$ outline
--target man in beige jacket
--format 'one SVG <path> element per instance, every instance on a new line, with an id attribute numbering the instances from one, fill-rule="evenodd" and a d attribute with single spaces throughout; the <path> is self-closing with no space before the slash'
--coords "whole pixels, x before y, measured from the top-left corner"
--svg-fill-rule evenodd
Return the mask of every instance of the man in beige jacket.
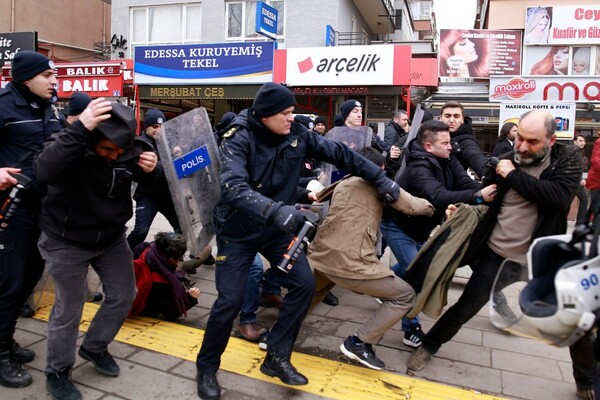
<path id="1" fill-rule="evenodd" d="M 378 371 L 385 366 L 384 362 L 377 358 L 371 345 L 376 342 L 412 308 L 416 294 L 408 284 L 398 277 L 385 265 L 379 261 L 376 255 L 376 245 L 383 209 L 383 203 L 375 186 L 358 177 L 349 177 L 339 182 L 333 192 L 329 212 L 309 248 L 308 258 L 315 271 L 316 289 L 309 312 L 316 306 L 336 284 L 356 292 L 375 297 L 381 300 L 381 305 L 369 320 L 353 335 L 348 337 L 340 346 L 341 351 L 348 357 Z M 414 197 L 405 191 L 401 191 L 399 199 L 390 205 L 396 209 L 411 215 L 433 215 L 434 209 L 428 201 Z M 362 149 L 359 153 L 374 163 L 383 167 L 385 160 L 380 153 L 370 147 Z"/>

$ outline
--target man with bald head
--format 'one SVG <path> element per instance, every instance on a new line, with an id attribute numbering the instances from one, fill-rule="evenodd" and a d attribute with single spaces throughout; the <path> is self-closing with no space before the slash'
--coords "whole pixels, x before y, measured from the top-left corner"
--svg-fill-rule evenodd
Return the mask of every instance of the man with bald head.
<path id="1" fill-rule="evenodd" d="M 528 248 L 534 239 L 539 237 L 567 233 L 567 214 L 578 187 L 581 174 L 581 151 L 573 146 L 556 142 L 554 117 L 547 112 L 536 110 L 522 115 L 513 151 L 502 156 L 495 170 L 496 174 L 492 179 L 497 185 L 497 194 L 475 232 L 469 247 L 468 262 L 474 271 L 458 301 L 448 309 L 422 339 L 422 346 L 415 351 L 408 360 L 408 369 L 415 371 L 421 370 L 444 343 L 450 341 L 458 332 L 488 301 L 495 277 L 503 261 L 510 260 L 525 265 Z M 583 368 L 574 373 L 579 386 L 578 374 L 582 373 Z"/>

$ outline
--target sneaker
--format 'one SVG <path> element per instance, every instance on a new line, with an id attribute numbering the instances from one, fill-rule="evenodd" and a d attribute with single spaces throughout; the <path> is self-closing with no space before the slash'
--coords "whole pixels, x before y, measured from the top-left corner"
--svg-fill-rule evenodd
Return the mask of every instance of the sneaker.
<path id="1" fill-rule="evenodd" d="M 424 347 L 420 347 L 413 353 L 412 353 L 408 360 L 407 365 L 409 370 L 414 371 L 418 371 L 422 370 L 430 359 L 432 355 L 431 353 L 427 351 Z"/>
<path id="2" fill-rule="evenodd" d="M 69 368 L 64 371 L 57 373 L 51 373 L 46 376 L 46 387 L 53 400 L 78 400 L 82 399 L 81 393 L 79 391 L 75 386 L 71 378 L 71 369 Z"/>
<path id="3" fill-rule="evenodd" d="M 359 343 L 356 343 L 357 336 L 350 336 L 340 345 L 340 349 L 344 355 L 351 359 L 359 362 L 368 367 L 376 370 L 380 370 L 385 367 L 385 363 L 377 358 L 371 344 L 363 342 Z"/>
<path id="4" fill-rule="evenodd" d="M 99 352 L 97 353 L 91 352 L 86 349 L 82 346 L 80 346 L 78 353 L 80 357 L 86 360 L 91 362 L 97 371 L 107 376 L 115 377 L 119 375 L 120 369 L 113 358 L 108 351 Z"/>
<path id="5" fill-rule="evenodd" d="M 423 331 L 421 329 L 420 325 L 417 325 L 407 332 L 405 332 L 403 342 L 406 345 L 412 347 L 417 347 L 421 346 L 424 335 Z"/>

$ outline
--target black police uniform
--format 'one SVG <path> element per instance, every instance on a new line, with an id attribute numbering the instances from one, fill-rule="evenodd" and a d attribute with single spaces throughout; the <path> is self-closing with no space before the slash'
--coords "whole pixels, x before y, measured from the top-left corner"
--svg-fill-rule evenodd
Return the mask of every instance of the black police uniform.
<path id="1" fill-rule="evenodd" d="M 314 279 L 306 257 L 301 255 L 288 275 L 275 268 L 281 259 L 294 235 L 290 232 L 284 233 L 271 221 L 280 205 L 294 205 L 297 194 L 296 189 L 302 169 L 302 165 L 308 156 L 334 164 L 354 175 L 358 175 L 371 182 L 381 182 L 385 177 L 384 171 L 340 143 L 329 141 L 294 121 L 290 135 L 277 135 L 267 130 L 265 126 L 251 117 L 245 109 L 234 121 L 221 146 L 221 199 L 215 210 L 218 252 L 215 279 L 218 297 L 213 305 L 200 351 L 197 360 L 198 371 L 204 374 L 216 373 L 220 365 L 220 358 L 227 345 L 232 325 L 241 308 L 248 269 L 258 251 L 270 262 L 282 285 L 288 289 L 277 321 L 272 328 L 268 352 L 278 357 L 289 358 L 301 325 L 314 293 Z"/>
<path id="2" fill-rule="evenodd" d="M 182 233 L 166 178 L 163 174 L 160 180 L 156 183 L 150 185 L 140 182 L 137 187 L 133 197 L 136 201 L 135 224 L 133 229 L 127 238 L 128 245 L 132 251 L 138 245 L 146 239 L 152 223 L 157 213 L 160 212 L 168 221 L 176 233 Z M 139 138 L 143 140 L 151 146 L 159 159 L 159 164 L 156 168 L 161 169 L 160 160 L 155 140 L 149 136 L 144 131 Z"/>
<path id="3" fill-rule="evenodd" d="M 10 223 L 8 229 L 0 232 L 0 342 L 12 339 L 20 309 L 33 290 L 43 271 L 44 264 L 37 247 L 37 241 L 40 235 L 39 222 L 40 202 L 45 193 L 45 186 L 35 179 L 33 172 L 33 158 L 42 148 L 43 143 L 54 133 L 61 130 L 57 108 L 49 101 L 41 98 L 30 92 L 25 85 L 11 82 L 4 89 L 0 89 L 0 167 L 11 167 L 20 168 L 22 173 L 33 180 Z M 0 200 L 4 201 L 11 189 L 0 192 Z"/>

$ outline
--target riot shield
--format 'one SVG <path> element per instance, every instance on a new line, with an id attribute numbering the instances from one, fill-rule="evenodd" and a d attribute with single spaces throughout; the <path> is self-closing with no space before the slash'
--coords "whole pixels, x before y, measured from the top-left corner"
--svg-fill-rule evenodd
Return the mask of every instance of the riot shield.
<path id="1" fill-rule="evenodd" d="M 358 126 L 354 127 L 345 126 L 341 127 L 334 127 L 324 135 L 326 139 L 343 143 L 353 150 L 357 151 L 362 148 L 370 146 L 373 133 L 371 128 L 367 126 Z M 347 172 L 339 169 L 334 165 L 326 163 L 323 163 L 323 167 L 326 177 L 325 187 L 337 181 L 347 174 Z"/>
<path id="2" fill-rule="evenodd" d="M 162 164 L 183 234 L 186 238 L 190 254 L 197 255 L 213 239 L 215 232 L 215 228 L 213 220 L 213 211 L 220 197 L 219 164 L 219 151 L 206 110 L 201 107 L 183 114 L 164 123 L 156 137 L 157 145 Z"/>
<path id="3" fill-rule="evenodd" d="M 413 116 L 411 128 L 408 134 L 408 137 L 403 146 L 401 155 L 400 160 L 400 166 L 395 176 L 395 180 L 397 183 L 399 178 L 404 171 L 406 167 L 406 151 L 410 142 L 417 137 L 417 133 L 422 121 L 424 115 L 424 111 L 419 104 L 416 108 L 415 112 Z"/>

